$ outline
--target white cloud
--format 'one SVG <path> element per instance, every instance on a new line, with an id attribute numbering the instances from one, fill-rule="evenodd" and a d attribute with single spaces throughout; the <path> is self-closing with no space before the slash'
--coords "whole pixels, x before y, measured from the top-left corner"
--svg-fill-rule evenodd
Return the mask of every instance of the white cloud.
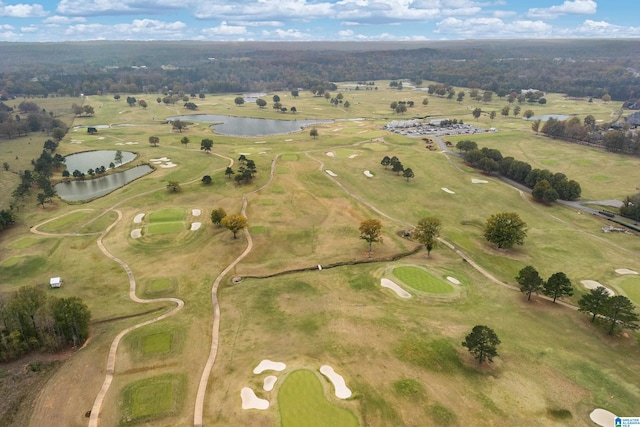
<path id="1" fill-rule="evenodd" d="M 301 32 L 301 31 L 293 29 L 284 30 L 282 29 L 277 29 L 272 31 L 263 30 L 262 33 L 263 37 L 270 40 L 309 40 L 312 38 L 307 34 Z"/>
<path id="2" fill-rule="evenodd" d="M 161 11 L 180 9 L 186 9 L 190 7 L 191 0 L 179 1 L 181 0 L 121 0 L 117 1 L 109 0 L 61 0 L 57 7 L 56 12 L 62 15 L 81 16 L 90 16 L 110 14 L 141 13 L 149 15 L 157 14 Z"/>
<path id="3" fill-rule="evenodd" d="M 577 29 L 576 33 L 582 37 L 612 37 L 610 38 L 619 37 L 636 37 L 640 36 L 640 27 L 625 27 L 614 25 L 604 21 L 585 20 Z"/>
<path id="4" fill-rule="evenodd" d="M 34 25 L 29 25 L 31 26 L 21 27 L 20 31 L 23 33 L 34 33 L 38 31 L 39 29 L 38 27 Z"/>
<path id="5" fill-rule="evenodd" d="M 46 24 L 58 25 L 62 25 L 81 22 L 86 22 L 86 18 L 82 17 L 73 17 L 71 18 L 63 16 L 55 15 L 57 16 L 46 17 L 42 22 Z"/>
<path id="6" fill-rule="evenodd" d="M 78 24 L 67 27 L 64 33 L 68 40 L 99 40 L 108 39 L 117 40 L 140 39 L 163 39 L 172 40 L 185 38 L 182 30 L 186 28 L 186 24 L 179 21 L 173 22 L 166 22 L 155 20 L 144 19 L 140 20 L 134 20 L 130 23 L 123 23 L 114 25 L 94 24 Z"/>
<path id="7" fill-rule="evenodd" d="M 342 30 L 338 32 L 338 36 L 341 37 L 349 38 L 354 36 L 354 31 L 350 30 Z"/>
<path id="8" fill-rule="evenodd" d="M 217 27 L 208 28 L 202 30 L 203 33 L 213 35 L 241 35 L 247 33 L 247 28 L 244 26 L 240 26 L 228 25 L 226 21 L 224 21 Z"/>
<path id="9" fill-rule="evenodd" d="M 38 4 L 25 4 L 7 5 L 3 5 L 0 1 L 0 16 L 3 16 L 17 18 L 30 18 L 47 16 L 49 14 L 44 9 L 42 5 Z"/>
<path id="10" fill-rule="evenodd" d="M 551 36 L 553 32 L 552 26 L 540 20 L 534 21 L 525 20 L 515 21 L 508 23 L 498 18 L 493 17 L 481 17 L 461 20 L 456 18 L 447 18 L 437 23 L 437 30 L 433 31 L 440 34 L 448 34 L 470 38 L 508 38 L 513 36 L 538 38 Z"/>
<path id="11" fill-rule="evenodd" d="M 505 18 L 513 17 L 513 16 L 517 15 L 517 13 L 513 11 L 498 10 L 493 12 L 493 16 L 500 19 Z"/>
<path id="12" fill-rule="evenodd" d="M 254 20 L 254 18 L 280 21 L 306 19 L 307 18 L 312 19 L 322 17 L 328 17 L 332 15 L 332 4 L 328 2 L 308 2 L 305 0 L 260 0 L 255 2 L 239 3 L 233 2 L 223 3 L 197 2 L 194 6 L 195 10 L 194 14 L 197 18 L 202 19 L 216 18 L 219 19 L 224 18 L 229 21 L 240 20 Z"/>
<path id="13" fill-rule="evenodd" d="M 548 19 L 553 19 L 559 17 L 557 16 L 568 14 L 577 15 L 596 14 L 597 4 L 594 0 L 565 0 L 562 5 L 553 6 L 546 8 L 532 8 L 527 12 L 527 16 L 535 18 Z"/>

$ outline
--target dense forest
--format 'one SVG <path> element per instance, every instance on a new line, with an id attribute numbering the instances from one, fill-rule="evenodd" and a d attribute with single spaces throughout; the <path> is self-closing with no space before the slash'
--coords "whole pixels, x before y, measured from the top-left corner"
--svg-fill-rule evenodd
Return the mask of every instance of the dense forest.
<path id="1" fill-rule="evenodd" d="M 5 97 L 91 94 L 104 93 L 179 93 L 183 94 L 309 89 L 327 82 L 408 79 L 416 81 L 435 81 L 450 85 L 498 92 L 534 88 L 541 91 L 565 93 L 570 96 L 590 96 L 598 98 L 608 93 L 616 101 L 636 101 L 640 96 L 640 45 L 634 40 L 552 40 L 506 41 L 485 41 L 342 43 L 277 43 L 251 42 L 229 43 L 185 42 L 94 42 L 72 43 L 0 43 L 3 54 L 0 58 L 0 95 Z"/>

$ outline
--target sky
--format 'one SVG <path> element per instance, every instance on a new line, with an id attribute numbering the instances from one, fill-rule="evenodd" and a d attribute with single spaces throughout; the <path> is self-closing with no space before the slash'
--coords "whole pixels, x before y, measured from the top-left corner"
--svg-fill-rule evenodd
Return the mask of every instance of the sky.
<path id="1" fill-rule="evenodd" d="M 35 42 L 103 40 L 191 40 L 214 41 L 408 41 L 476 39 L 579 38 L 640 38 L 640 22 L 637 18 L 640 7 L 638 0 L 493 0 L 486 1 L 464 0 L 130 0 L 65 0 L 28 3 L 0 0 L 0 41 Z"/>

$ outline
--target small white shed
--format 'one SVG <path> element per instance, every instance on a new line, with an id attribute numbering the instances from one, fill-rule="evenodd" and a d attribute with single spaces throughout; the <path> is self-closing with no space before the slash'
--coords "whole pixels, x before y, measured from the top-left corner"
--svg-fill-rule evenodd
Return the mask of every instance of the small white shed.
<path id="1" fill-rule="evenodd" d="M 62 282 L 61 277 L 54 277 L 50 278 L 50 287 L 53 288 L 60 288 L 62 284 Z"/>

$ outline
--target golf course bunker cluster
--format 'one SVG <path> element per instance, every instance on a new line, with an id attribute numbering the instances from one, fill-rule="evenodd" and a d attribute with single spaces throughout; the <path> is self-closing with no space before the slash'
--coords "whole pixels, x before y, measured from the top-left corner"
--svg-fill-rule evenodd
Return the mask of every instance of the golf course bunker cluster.
<path id="1" fill-rule="evenodd" d="M 138 239 L 145 235 L 164 235 L 178 233 L 185 229 L 186 210 L 179 208 L 172 208 L 159 211 L 155 211 L 148 215 L 144 213 L 136 214 L 133 220 L 133 224 L 138 227 L 133 228 L 130 233 L 130 238 Z M 190 222 L 188 230 L 195 231 L 201 229 L 202 223 L 198 221 Z M 190 212 L 191 217 L 196 218 L 200 216 L 202 212 L 201 209 L 193 208 Z"/>

